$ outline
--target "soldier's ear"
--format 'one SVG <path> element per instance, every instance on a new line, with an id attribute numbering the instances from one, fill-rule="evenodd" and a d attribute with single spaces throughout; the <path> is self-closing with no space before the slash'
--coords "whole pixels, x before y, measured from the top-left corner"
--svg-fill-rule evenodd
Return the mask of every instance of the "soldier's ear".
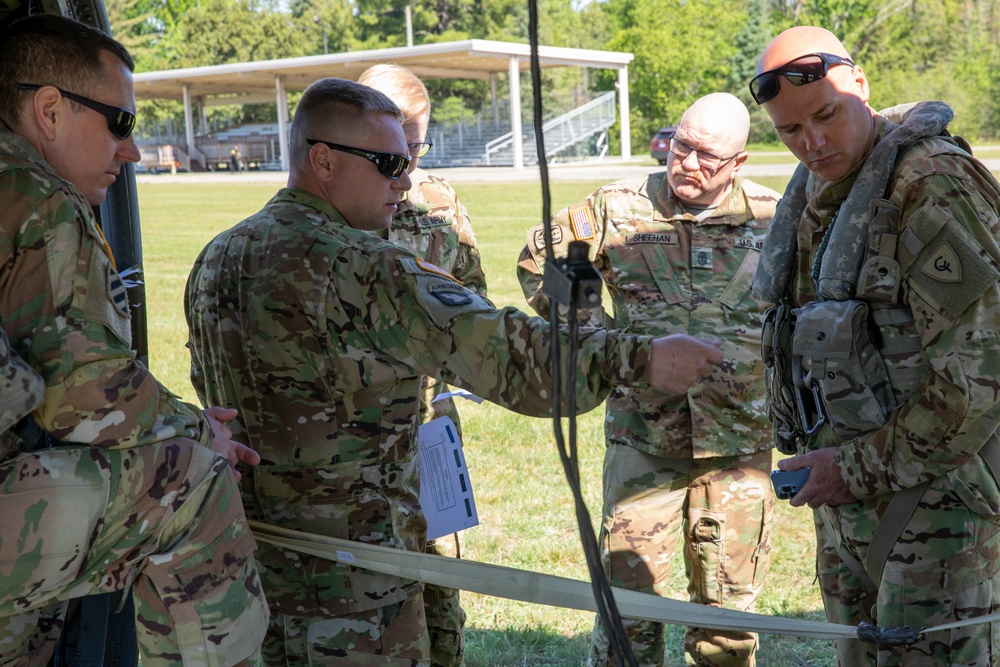
<path id="1" fill-rule="evenodd" d="M 333 151 L 328 147 L 321 143 L 317 143 L 310 148 L 309 155 L 310 166 L 317 179 L 321 181 L 327 181 L 331 179 L 334 173 L 337 162 Z"/>

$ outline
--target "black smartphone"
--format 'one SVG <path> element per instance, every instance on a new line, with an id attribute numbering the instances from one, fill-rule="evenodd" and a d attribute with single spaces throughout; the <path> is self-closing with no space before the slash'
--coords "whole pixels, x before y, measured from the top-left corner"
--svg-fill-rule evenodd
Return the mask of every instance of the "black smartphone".
<path id="1" fill-rule="evenodd" d="M 784 500 L 791 499 L 804 485 L 808 479 L 811 467 L 805 467 L 800 469 L 788 471 L 774 470 L 771 474 L 771 480 L 777 498 Z"/>

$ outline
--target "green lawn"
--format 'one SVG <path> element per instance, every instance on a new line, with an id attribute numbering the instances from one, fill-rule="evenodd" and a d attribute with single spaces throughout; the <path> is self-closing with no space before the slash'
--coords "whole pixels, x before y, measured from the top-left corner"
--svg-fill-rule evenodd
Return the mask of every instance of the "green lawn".
<path id="1" fill-rule="evenodd" d="M 581 579 L 587 576 L 569 492 L 548 421 L 524 418 L 494 405 L 461 405 L 466 440 L 465 449 L 475 491 L 481 524 L 463 534 L 463 558 Z M 194 401 L 187 375 L 186 335 L 181 297 L 186 277 L 196 255 L 215 234 L 260 208 L 277 188 L 270 184 L 143 184 L 139 186 L 149 318 L 150 364 L 155 374 L 173 391 Z M 566 667 L 582 665 L 586 653 L 593 614 L 465 593 L 462 600 L 467 611 L 467 667 L 531 666 Z M 474 223 L 493 302 L 525 307 L 514 273 L 515 261 L 525 241 L 525 230 L 541 220 L 541 186 L 526 184 L 470 184 L 457 187 Z M 811 513 L 781 504 L 777 507 L 772 570 L 758 612 L 822 621 L 821 603 L 814 581 Z M 596 410 L 579 419 L 579 448 L 585 496 L 592 518 L 600 513 L 600 480 L 603 451 L 602 410 Z M 757 664 L 774 667 L 834 665 L 828 642 L 764 635 Z M 588 194 L 603 183 L 553 183 L 552 204 L 554 210 Z M 669 665 L 683 665 L 680 626 L 668 628 Z M 672 597 L 686 599 L 682 560 L 675 561 Z M 761 179 L 763 183 L 780 191 L 786 179 Z"/>

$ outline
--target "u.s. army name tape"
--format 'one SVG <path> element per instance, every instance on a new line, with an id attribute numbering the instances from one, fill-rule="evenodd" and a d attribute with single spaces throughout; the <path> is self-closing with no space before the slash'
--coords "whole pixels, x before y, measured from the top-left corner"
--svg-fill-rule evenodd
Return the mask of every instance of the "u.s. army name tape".
<path id="1" fill-rule="evenodd" d="M 481 594 L 539 604 L 589 611 L 597 611 L 590 582 L 478 562 L 389 548 L 287 529 L 251 520 L 250 525 L 256 539 L 283 548 L 386 574 Z M 799 620 L 701 605 L 613 587 L 614 597 L 622 617 L 704 628 L 796 636 L 817 639 L 858 639 L 858 627 L 817 621 Z M 929 632 L 1000 620 L 1000 613 L 925 629 Z"/>

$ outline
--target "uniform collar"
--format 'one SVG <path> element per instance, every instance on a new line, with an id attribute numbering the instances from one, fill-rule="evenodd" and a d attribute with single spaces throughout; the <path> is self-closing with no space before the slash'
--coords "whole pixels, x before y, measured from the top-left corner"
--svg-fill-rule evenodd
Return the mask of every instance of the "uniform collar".
<path id="1" fill-rule="evenodd" d="M 742 186 L 743 178 L 736 176 L 729 194 L 716 208 L 709 217 L 699 223 L 693 215 L 689 213 L 681 201 L 677 198 L 669 184 L 666 172 L 660 172 L 650 176 L 647 185 L 650 191 L 655 191 L 655 215 L 662 216 L 666 220 L 685 220 L 700 225 L 712 225 L 741 226 L 754 217 Z"/>

